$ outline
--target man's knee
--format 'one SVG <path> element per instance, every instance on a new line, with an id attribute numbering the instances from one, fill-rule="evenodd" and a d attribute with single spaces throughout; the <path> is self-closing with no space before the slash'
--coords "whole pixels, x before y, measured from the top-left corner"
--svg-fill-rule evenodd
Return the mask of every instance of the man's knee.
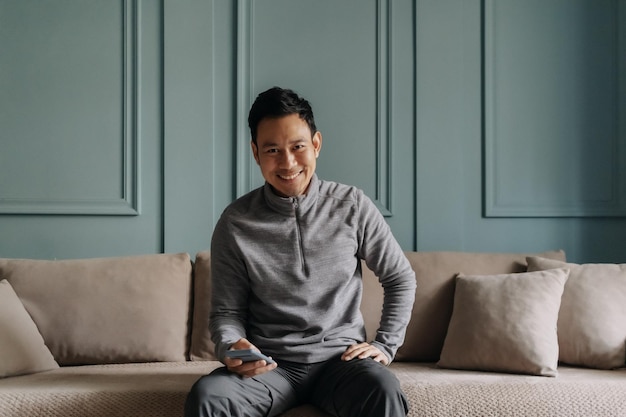
<path id="1" fill-rule="evenodd" d="M 348 363 L 335 363 L 336 368 L 329 379 L 323 378 L 324 382 L 317 389 L 315 402 L 321 405 L 328 411 L 341 416 L 389 416 L 398 417 L 405 416 L 408 411 L 407 401 L 397 378 L 386 366 L 369 359 L 352 360 Z"/>
<path id="2" fill-rule="evenodd" d="M 263 384 L 252 379 L 244 379 L 221 368 L 208 375 L 201 378 L 193 385 L 187 397 L 185 405 L 185 417 L 224 417 L 263 416 L 267 414 L 267 410 L 271 407 L 272 400 L 267 387 Z"/>
<path id="3" fill-rule="evenodd" d="M 368 368 L 359 376 L 358 380 L 359 390 L 377 395 L 380 399 L 388 398 L 390 401 L 396 399 L 398 395 L 403 395 L 400 384 L 396 376 L 384 365 L 372 361 L 364 360 L 362 363 Z"/>
<path id="4" fill-rule="evenodd" d="M 366 394 L 363 400 L 363 409 L 361 415 L 384 416 L 405 416 L 408 412 L 408 404 L 399 382 L 396 376 L 392 372 L 385 368 L 385 372 L 375 374 L 370 376 L 369 383 L 369 390 L 365 384 L 360 384 Z"/>
<path id="5" fill-rule="evenodd" d="M 197 381 L 192 387 L 187 397 L 185 405 L 185 417 L 210 417 L 227 416 L 231 414 L 221 414 L 221 410 L 230 408 L 224 401 L 228 399 L 224 397 L 221 389 L 225 384 L 215 384 L 215 379 L 208 376 L 204 376 Z"/>

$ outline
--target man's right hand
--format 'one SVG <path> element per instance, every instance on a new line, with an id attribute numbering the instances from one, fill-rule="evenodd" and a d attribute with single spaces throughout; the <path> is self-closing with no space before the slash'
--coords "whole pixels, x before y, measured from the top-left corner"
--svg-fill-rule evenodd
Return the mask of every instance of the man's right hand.
<path id="1" fill-rule="evenodd" d="M 224 357 L 223 362 L 226 366 L 228 370 L 246 378 L 256 376 L 272 370 L 277 367 L 277 363 L 267 364 L 265 360 L 261 360 L 249 362 L 244 362 L 240 359 Z M 231 350 L 249 349 L 260 350 L 246 339 L 242 338 L 230 347 Z"/>

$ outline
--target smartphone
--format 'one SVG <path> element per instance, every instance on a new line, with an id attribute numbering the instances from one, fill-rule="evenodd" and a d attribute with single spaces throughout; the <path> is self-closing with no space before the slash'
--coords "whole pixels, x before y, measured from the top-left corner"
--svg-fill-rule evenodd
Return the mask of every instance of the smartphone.
<path id="1" fill-rule="evenodd" d="M 240 359 L 244 362 L 247 362 L 261 360 L 265 360 L 268 365 L 275 363 L 272 359 L 267 356 L 256 350 L 250 349 L 241 349 L 239 350 L 230 350 L 226 351 L 225 355 L 230 358 L 236 359 Z"/>

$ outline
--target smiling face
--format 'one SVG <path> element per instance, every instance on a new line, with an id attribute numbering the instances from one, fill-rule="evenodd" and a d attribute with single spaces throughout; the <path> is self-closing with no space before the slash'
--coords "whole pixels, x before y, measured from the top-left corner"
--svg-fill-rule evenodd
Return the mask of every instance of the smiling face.
<path id="1" fill-rule="evenodd" d="M 297 114 L 292 114 L 276 118 L 264 118 L 258 125 L 256 143 L 251 142 L 254 158 L 259 165 L 264 178 L 272 187 L 276 194 L 285 197 L 293 197 L 305 194 L 307 190 L 316 167 L 316 160 L 319 155 L 322 139 L 320 132 L 312 133 L 307 123 Z"/>

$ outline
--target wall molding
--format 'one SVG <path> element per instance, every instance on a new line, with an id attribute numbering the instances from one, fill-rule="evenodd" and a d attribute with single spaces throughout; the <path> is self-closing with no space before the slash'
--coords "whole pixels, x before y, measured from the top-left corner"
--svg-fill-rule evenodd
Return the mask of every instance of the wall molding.
<path id="1" fill-rule="evenodd" d="M 140 121 L 140 104 L 139 100 L 141 84 L 140 59 L 141 42 L 140 17 L 141 0 L 123 0 L 123 24 L 121 29 L 123 33 L 123 44 L 122 48 L 123 60 L 123 90 L 121 108 L 123 112 L 122 133 L 121 137 L 123 148 L 123 173 L 122 192 L 120 198 L 58 198 L 13 198 L 9 196 L 0 196 L 0 214 L 81 215 L 125 215 L 132 216 L 140 214 L 140 194 L 139 190 L 140 160 L 139 154 L 141 130 Z"/>
<path id="2" fill-rule="evenodd" d="M 391 93 L 392 75 L 392 39 L 391 10 L 392 0 L 376 0 L 377 15 L 376 38 L 376 156 L 375 164 L 376 177 L 374 201 L 384 216 L 388 217 L 392 216 L 392 171 L 391 167 L 392 153 Z M 247 122 L 249 107 L 254 98 L 254 63 L 252 57 L 254 46 L 254 12 L 255 2 L 251 0 L 237 0 L 237 35 L 236 126 L 236 143 L 235 198 L 252 190 L 255 186 L 255 175 L 258 169 L 249 145 L 250 140 Z"/>
<path id="3" fill-rule="evenodd" d="M 249 107 L 253 101 L 253 59 L 252 59 L 254 23 L 252 16 L 254 5 L 252 0 L 237 0 L 236 45 L 236 141 L 235 197 L 238 197 L 254 189 L 254 182 L 253 175 L 256 163 L 253 157 L 250 147 L 250 139 L 247 122 Z"/>
<path id="4" fill-rule="evenodd" d="M 612 82 L 616 86 L 614 96 L 609 98 L 611 106 L 611 119 L 614 124 L 608 144 L 610 170 L 611 180 L 609 195 L 595 199 L 582 198 L 558 201 L 548 204 L 541 204 L 526 200 L 520 203 L 506 202 L 502 195 L 503 191 L 497 180 L 502 174 L 501 168 L 503 163 L 499 158 L 498 148 L 503 139 L 498 136 L 498 119 L 497 110 L 500 104 L 496 103 L 497 60 L 495 42 L 497 37 L 495 12 L 496 0 L 483 0 L 483 121 L 484 125 L 483 130 L 484 217 L 611 217 L 626 216 L 626 149 L 622 144 L 626 136 L 626 127 L 620 116 L 626 110 L 624 89 L 617 88 L 626 81 L 626 61 L 622 56 L 626 31 L 624 27 L 626 13 L 616 0 L 611 2 L 614 17 L 615 45 L 612 58 L 615 66 L 612 72 Z M 570 158 L 565 151 L 562 158 Z"/>

